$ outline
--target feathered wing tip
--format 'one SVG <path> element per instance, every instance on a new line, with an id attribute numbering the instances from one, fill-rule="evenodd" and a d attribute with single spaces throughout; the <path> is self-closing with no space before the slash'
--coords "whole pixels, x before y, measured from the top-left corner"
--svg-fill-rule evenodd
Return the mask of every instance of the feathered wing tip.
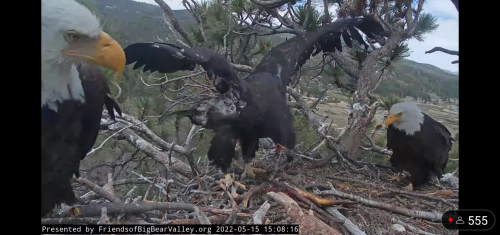
<path id="1" fill-rule="evenodd" d="M 151 72 L 170 73 L 183 70 L 193 71 L 198 63 L 201 61 L 202 57 L 196 55 L 196 53 L 192 53 L 190 48 L 185 48 L 172 44 L 156 42 L 149 42 L 145 43 L 135 43 L 128 46 L 123 50 L 126 56 L 126 65 L 134 63 L 133 70 L 139 69 L 144 65 L 143 72 L 149 71 Z"/>
<path id="2" fill-rule="evenodd" d="M 116 101 L 108 94 L 107 94 L 104 102 L 106 109 L 108 112 L 112 120 L 115 120 L 115 115 L 114 111 L 115 111 L 120 115 L 118 116 L 122 116 L 122 114 L 121 109 Z"/>
<path id="3" fill-rule="evenodd" d="M 130 45 L 123 49 L 126 56 L 126 65 L 128 65 L 135 62 L 141 57 L 144 52 L 143 51 L 149 49 L 147 48 L 153 44 L 151 43 L 147 42 L 149 43 L 135 43 Z"/>

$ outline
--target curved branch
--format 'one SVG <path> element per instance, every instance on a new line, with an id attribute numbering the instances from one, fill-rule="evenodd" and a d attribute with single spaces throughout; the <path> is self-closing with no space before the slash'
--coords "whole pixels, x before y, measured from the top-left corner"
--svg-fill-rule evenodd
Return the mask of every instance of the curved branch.
<path id="1" fill-rule="evenodd" d="M 114 97 L 115 100 L 119 98 L 121 96 L 122 90 L 118 83 L 113 82 L 113 84 L 117 87 L 118 91 L 118 94 L 115 96 Z"/>
<path id="2" fill-rule="evenodd" d="M 169 19 L 176 31 L 178 31 L 189 46 L 192 47 L 193 45 L 188 35 L 184 30 L 175 17 L 171 8 L 171 7 L 162 0 L 155 0 L 155 2 L 159 5 L 162 10 L 164 10 L 167 15 L 168 15 Z"/>
<path id="3" fill-rule="evenodd" d="M 285 4 L 289 2 L 291 2 L 291 0 L 251 0 L 251 2 L 264 8 L 269 9 L 280 7 Z"/>
<path id="4" fill-rule="evenodd" d="M 453 55 L 457 55 L 458 57 L 459 53 L 460 52 L 456 51 L 447 49 L 440 47 L 434 47 L 434 48 L 430 50 L 425 52 L 425 54 L 428 54 L 438 51 L 448 54 Z"/>

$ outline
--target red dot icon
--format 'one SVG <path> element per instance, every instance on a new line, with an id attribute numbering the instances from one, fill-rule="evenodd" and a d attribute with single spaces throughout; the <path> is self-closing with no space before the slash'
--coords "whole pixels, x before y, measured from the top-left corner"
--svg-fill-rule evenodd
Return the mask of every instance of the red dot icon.
<path id="1" fill-rule="evenodd" d="M 448 220 L 450 223 L 454 221 L 452 220 L 454 219 L 450 218 Z"/>

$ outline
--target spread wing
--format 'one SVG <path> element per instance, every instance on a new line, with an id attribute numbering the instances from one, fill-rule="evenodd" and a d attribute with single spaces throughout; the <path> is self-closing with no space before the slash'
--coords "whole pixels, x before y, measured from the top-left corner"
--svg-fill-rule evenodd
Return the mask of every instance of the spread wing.
<path id="1" fill-rule="evenodd" d="M 193 71 L 198 63 L 207 73 L 209 78 L 212 79 L 214 75 L 223 79 L 214 79 L 214 85 L 219 93 L 225 94 L 231 86 L 239 92 L 239 94 L 246 95 L 247 90 L 226 58 L 222 55 L 212 50 L 198 47 L 189 48 L 184 46 L 158 42 L 150 42 L 146 43 L 136 43 L 130 45 L 124 49 L 126 57 L 126 65 L 135 63 L 133 69 L 138 69 L 144 66 L 143 71 L 166 73 L 171 73 L 183 70 Z"/>
<path id="2" fill-rule="evenodd" d="M 156 42 L 150 42 L 146 43 L 136 43 L 130 45 L 124 49 L 126 57 L 126 66 L 135 62 L 133 69 L 138 69 L 144 66 L 143 71 L 166 73 L 172 73 L 177 71 L 186 70 L 190 71 L 194 70 L 197 63 L 207 62 L 207 59 L 201 55 L 197 57 L 192 55 L 192 50 L 186 50 L 186 48 L 171 44 Z"/>
<path id="3" fill-rule="evenodd" d="M 263 58 L 256 68 L 256 72 L 267 72 L 280 77 L 286 86 L 289 82 L 291 76 L 309 59 L 311 55 L 315 55 L 321 52 L 335 52 L 335 50 L 342 52 L 342 38 L 347 46 L 353 48 L 353 41 L 355 41 L 367 50 L 368 46 L 359 31 L 363 32 L 367 37 L 372 38 L 376 35 L 382 36 L 386 35 L 382 27 L 375 20 L 356 18 L 337 21 L 319 27 L 317 31 L 309 33 L 305 36 L 296 36 L 286 41 L 271 49 L 269 53 Z"/>

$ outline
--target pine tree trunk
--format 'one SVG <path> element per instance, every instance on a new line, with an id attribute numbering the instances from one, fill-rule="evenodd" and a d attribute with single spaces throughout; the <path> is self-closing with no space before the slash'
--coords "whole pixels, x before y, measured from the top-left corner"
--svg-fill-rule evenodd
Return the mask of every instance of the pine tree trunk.
<path id="1" fill-rule="evenodd" d="M 354 103 L 352 107 L 352 111 L 348 121 L 350 128 L 344 140 L 345 150 L 349 156 L 353 156 L 361 144 L 363 139 L 366 132 L 367 127 L 374 115 L 370 115 L 370 106 L 369 108 L 370 101 L 369 97 L 370 85 L 370 80 L 371 76 L 363 74 L 358 80 L 356 93 L 354 96 Z"/>
<path id="2" fill-rule="evenodd" d="M 351 113 L 348 123 L 350 127 L 349 131 L 344 139 L 345 152 L 352 157 L 359 148 L 366 133 L 367 127 L 373 118 L 378 106 L 370 107 L 370 101 L 371 81 L 377 79 L 374 76 L 376 69 L 376 64 L 379 59 L 389 54 L 402 40 L 403 30 L 399 30 L 392 33 L 384 46 L 372 52 L 363 63 L 363 67 L 359 74 L 356 89 L 354 96 L 354 103 L 352 106 L 353 111 Z"/>

